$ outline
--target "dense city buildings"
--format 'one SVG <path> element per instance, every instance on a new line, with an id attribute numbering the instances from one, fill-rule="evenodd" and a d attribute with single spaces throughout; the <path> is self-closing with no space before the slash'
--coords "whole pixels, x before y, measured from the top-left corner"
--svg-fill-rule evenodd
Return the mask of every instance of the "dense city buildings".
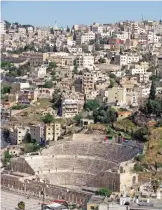
<path id="1" fill-rule="evenodd" d="M 127 21 L 112 23 L 93 23 L 89 25 L 75 25 L 65 28 L 57 26 L 39 27 L 4 21 L 0 22 L 1 34 L 1 67 L 0 71 L 1 77 L 1 140 L 7 144 L 1 150 L 2 161 L 1 184 L 3 190 L 34 197 L 43 202 L 42 209 L 75 209 L 100 210 L 113 209 L 118 210 L 162 209 L 162 182 L 161 178 L 162 158 L 162 149 L 161 145 L 162 131 L 162 21 L 152 21 L 148 20 L 132 21 Z M 44 203 L 52 201 L 52 204 Z"/>

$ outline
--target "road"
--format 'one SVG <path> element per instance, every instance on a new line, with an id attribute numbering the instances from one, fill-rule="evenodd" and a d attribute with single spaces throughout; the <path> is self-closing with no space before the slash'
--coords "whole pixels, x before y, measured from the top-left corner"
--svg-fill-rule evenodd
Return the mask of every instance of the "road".
<path id="1" fill-rule="evenodd" d="M 24 201 L 25 203 L 25 210 L 41 210 L 41 204 L 40 206 L 39 202 L 41 202 L 41 201 L 34 199 L 31 198 L 27 199 L 27 197 L 16 194 L 10 193 L 11 192 L 1 191 L 1 210 L 16 210 L 14 209 L 18 206 L 17 205 L 20 201 Z"/>

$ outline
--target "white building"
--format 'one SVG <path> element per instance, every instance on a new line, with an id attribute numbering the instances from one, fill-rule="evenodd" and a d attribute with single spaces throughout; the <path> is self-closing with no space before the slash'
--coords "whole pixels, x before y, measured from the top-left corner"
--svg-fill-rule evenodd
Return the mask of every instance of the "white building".
<path id="1" fill-rule="evenodd" d="M 1 21 L 0 24 L 0 34 L 5 34 L 6 32 L 6 23 L 3 21 Z"/>
<path id="2" fill-rule="evenodd" d="M 99 24 L 94 24 L 96 25 L 92 25 L 92 32 L 95 33 L 103 33 L 103 26 Z"/>
<path id="3" fill-rule="evenodd" d="M 95 40 L 95 33 L 91 32 L 87 33 L 83 34 L 85 35 L 77 35 L 76 38 L 76 44 L 78 45 L 86 43 L 89 43 L 90 40 Z"/>
<path id="4" fill-rule="evenodd" d="M 114 58 L 115 64 L 120 65 L 127 65 L 133 63 L 137 63 L 139 61 L 140 57 L 139 55 L 133 55 L 135 54 L 130 55 L 126 54 L 127 55 L 121 55 L 117 54 L 117 56 L 116 54 Z"/>
<path id="5" fill-rule="evenodd" d="M 43 65 L 39 67 L 37 67 L 33 70 L 35 71 L 32 71 L 33 76 L 36 78 L 43 78 L 47 75 L 46 74 L 47 67 Z"/>
<path id="6" fill-rule="evenodd" d="M 94 66 L 94 56 L 90 55 L 78 55 L 76 58 L 76 64 L 77 66 L 81 66 L 85 68 L 90 66 Z"/>
<path id="7" fill-rule="evenodd" d="M 24 28 L 18 28 L 18 33 L 23 34 L 21 35 L 26 34 L 26 29 Z"/>
<path id="8" fill-rule="evenodd" d="M 139 66 L 131 69 L 130 70 L 131 75 L 141 74 L 145 74 L 145 69 L 138 65 Z"/>

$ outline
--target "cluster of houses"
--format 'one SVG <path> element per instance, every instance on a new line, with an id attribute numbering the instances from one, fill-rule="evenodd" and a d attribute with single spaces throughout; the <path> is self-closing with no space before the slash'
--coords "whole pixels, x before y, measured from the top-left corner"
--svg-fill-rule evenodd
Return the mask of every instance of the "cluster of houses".
<path id="1" fill-rule="evenodd" d="M 102 102 L 130 110 L 134 109 L 138 110 L 139 106 L 143 104 L 148 97 L 150 92 L 151 82 L 150 77 L 154 75 L 162 79 L 162 26 L 161 22 L 153 21 L 144 21 L 138 22 L 126 21 L 113 24 L 101 24 L 95 23 L 91 25 L 75 25 L 70 29 L 63 29 L 56 26 L 52 28 L 48 27 L 44 28 L 28 27 L 23 27 L 16 24 L 12 24 L 7 28 L 6 23 L 1 21 L 1 27 L 2 31 L 1 35 L 2 61 L 12 62 L 15 67 L 19 68 L 27 63 L 30 69 L 25 75 L 17 77 L 10 76 L 7 74 L 10 70 L 1 68 L 1 82 L 6 81 L 11 83 L 11 91 L 5 95 L 6 100 L 1 102 L 1 115 L 3 120 L 10 120 L 12 107 L 18 104 L 26 104 L 31 105 L 43 98 L 51 100 L 55 91 L 59 89 L 63 96 L 62 102 L 60 103 L 61 115 L 58 117 L 67 118 L 72 118 L 78 114 L 83 108 L 86 101 L 98 98 Z M 35 125 L 35 127 L 17 128 L 11 133 L 13 141 L 19 144 L 22 140 L 29 129 L 33 139 L 40 140 L 44 134 L 44 140 L 57 140 L 60 133 L 56 131 L 58 125 L 50 125 L 52 135 L 47 132 L 48 126 Z M 162 98 L 162 80 L 159 79 L 156 89 L 157 98 Z M 49 66 L 53 61 L 56 66 L 52 69 L 53 75 L 49 70 Z M 52 87 L 44 87 L 47 81 L 52 81 Z M 21 48 L 25 49 L 21 52 L 15 54 L 14 51 Z M 33 50 L 25 50 L 26 46 L 33 46 Z M 55 112 L 55 117 L 57 117 L 57 112 Z"/>

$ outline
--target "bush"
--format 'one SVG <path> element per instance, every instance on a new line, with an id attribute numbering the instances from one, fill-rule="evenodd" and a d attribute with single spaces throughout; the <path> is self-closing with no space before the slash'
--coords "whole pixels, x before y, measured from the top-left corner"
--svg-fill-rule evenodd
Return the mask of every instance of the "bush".
<path id="1" fill-rule="evenodd" d="M 112 192 L 110 189 L 104 188 L 99 189 L 96 193 L 96 195 L 98 195 L 110 197 L 110 196 Z"/>
<path id="2" fill-rule="evenodd" d="M 41 147 L 37 144 L 36 144 L 29 143 L 25 145 L 24 152 L 27 153 L 35 152 L 39 150 L 40 148 Z"/>
<path id="3" fill-rule="evenodd" d="M 136 131 L 135 130 L 134 137 L 141 141 L 145 141 L 143 142 L 147 141 L 147 136 L 148 138 L 147 134 L 148 136 L 148 128 L 146 127 L 142 127 L 144 128 L 141 128 Z"/>
<path id="4" fill-rule="evenodd" d="M 100 105 L 99 102 L 95 99 L 93 100 L 87 100 L 87 101 L 84 106 L 85 110 L 89 111 L 93 111 L 97 109 L 97 107 L 98 109 Z"/>
<path id="5" fill-rule="evenodd" d="M 53 114 L 52 116 L 49 112 L 48 114 L 43 117 L 42 120 L 45 124 L 52 123 L 54 120 Z"/>
<path id="6" fill-rule="evenodd" d="M 144 168 L 141 164 L 137 163 L 134 165 L 134 171 L 137 172 L 142 172 Z"/>
<path id="7" fill-rule="evenodd" d="M 53 86 L 53 82 L 51 81 L 46 81 L 44 87 L 47 88 L 52 88 Z"/>
<path id="8" fill-rule="evenodd" d="M 10 108 L 13 110 L 19 110 L 24 109 L 30 107 L 27 105 L 17 105 Z"/>
<path id="9" fill-rule="evenodd" d="M 144 159 L 144 155 L 142 154 L 137 156 L 136 155 L 135 160 L 140 162 Z"/>
<path id="10" fill-rule="evenodd" d="M 78 125 L 80 124 L 81 116 L 82 115 L 77 114 L 79 115 L 77 115 L 73 118 L 77 126 Z"/>

